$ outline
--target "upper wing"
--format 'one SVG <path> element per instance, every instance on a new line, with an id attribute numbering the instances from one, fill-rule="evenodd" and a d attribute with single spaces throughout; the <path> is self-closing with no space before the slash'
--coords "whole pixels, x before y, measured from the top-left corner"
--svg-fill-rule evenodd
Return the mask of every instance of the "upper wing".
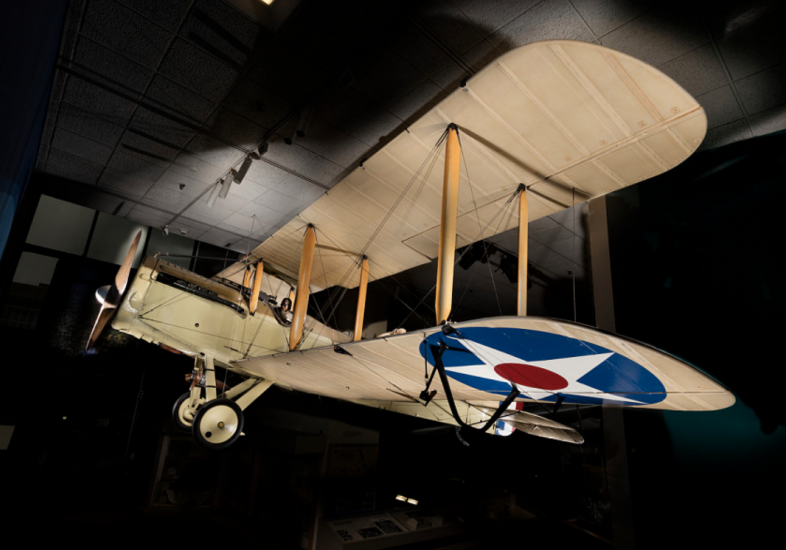
<path id="1" fill-rule="evenodd" d="M 357 286 L 356 278 L 346 279 L 361 252 L 370 259 L 372 278 L 381 278 L 428 262 L 437 255 L 444 154 L 437 156 L 432 169 L 422 165 L 449 122 L 457 123 L 467 172 L 462 170 L 457 237 L 458 247 L 515 227 L 515 216 L 495 217 L 521 182 L 528 186 L 530 222 L 574 204 L 644 180 L 674 168 L 696 150 L 706 134 L 706 117 L 700 105 L 676 83 L 656 69 L 625 54 L 590 43 L 556 40 L 529 44 L 501 56 L 398 136 L 251 253 L 289 276 L 296 277 L 304 225 L 311 223 L 317 228 L 319 245 L 327 247 L 311 279 L 314 287 Z M 219 274 L 239 282 L 243 266 L 236 265 Z M 408 187 L 417 174 L 423 179 Z"/>

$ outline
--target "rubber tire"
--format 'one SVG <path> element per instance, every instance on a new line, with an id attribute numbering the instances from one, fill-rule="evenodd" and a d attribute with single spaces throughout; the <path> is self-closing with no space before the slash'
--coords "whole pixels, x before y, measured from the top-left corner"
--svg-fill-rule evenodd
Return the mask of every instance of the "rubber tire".
<path id="1" fill-rule="evenodd" d="M 198 444 L 208 449 L 217 450 L 226 448 L 233 444 L 240 436 L 243 428 L 244 420 L 243 412 L 237 404 L 230 399 L 215 399 L 202 406 L 195 416 L 192 428 L 193 437 Z M 222 421 L 229 425 L 225 428 L 218 428 L 217 421 Z M 228 430 L 223 433 L 219 431 L 224 429 Z"/>
<path id="2" fill-rule="evenodd" d="M 180 410 L 184 405 L 185 402 L 191 397 L 191 393 L 187 392 L 179 397 L 175 402 L 172 411 L 172 417 L 173 421 L 178 428 L 183 431 L 188 432 L 192 432 L 192 424 L 186 423 L 183 419 L 180 414 Z"/>

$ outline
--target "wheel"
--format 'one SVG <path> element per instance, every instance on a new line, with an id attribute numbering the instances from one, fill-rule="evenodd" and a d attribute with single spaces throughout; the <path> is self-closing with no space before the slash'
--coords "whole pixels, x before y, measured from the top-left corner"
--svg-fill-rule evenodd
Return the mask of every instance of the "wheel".
<path id="1" fill-rule="evenodd" d="M 244 422 L 242 410 L 235 402 L 229 399 L 216 399 L 209 402 L 199 409 L 194 418 L 192 432 L 195 439 L 202 446 L 211 449 L 222 449 L 228 447 L 240 436 Z"/>
<path id="2" fill-rule="evenodd" d="M 188 402 L 191 396 L 191 392 L 187 392 L 179 397 L 174 404 L 172 411 L 172 417 L 175 424 L 178 428 L 184 431 L 191 431 L 192 427 L 192 422 L 185 414 L 188 408 Z"/>

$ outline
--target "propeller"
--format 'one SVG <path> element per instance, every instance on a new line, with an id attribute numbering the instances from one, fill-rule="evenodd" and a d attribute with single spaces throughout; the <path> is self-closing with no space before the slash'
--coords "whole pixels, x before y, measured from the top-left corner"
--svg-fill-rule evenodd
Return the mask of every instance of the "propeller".
<path id="1" fill-rule="evenodd" d="M 85 349 L 88 350 L 94 345 L 104 328 L 115 312 L 121 301 L 122 296 L 126 289 L 133 261 L 142 235 L 141 229 L 137 234 L 120 267 L 115 277 L 114 284 L 103 287 L 97 291 L 97 296 L 101 302 L 101 309 L 92 330 L 87 344 Z"/>

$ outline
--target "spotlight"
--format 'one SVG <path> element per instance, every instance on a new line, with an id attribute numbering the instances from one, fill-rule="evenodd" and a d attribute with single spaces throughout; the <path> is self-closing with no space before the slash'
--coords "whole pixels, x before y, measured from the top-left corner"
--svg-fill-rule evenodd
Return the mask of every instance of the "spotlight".
<path id="1" fill-rule="evenodd" d="M 168 236 L 169 234 L 169 226 L 167 225 L 163 228 L 163 232 L 164 236 Z"/>
<path id="2" fill-rule="evenodd" d="M 207 207 L 213 207 L 213 206 L 224 183 L 224 178 L 222 178 L 217 181 L 212 190 L 209 198 L 207 202 Z"/>
<path id="3" fill-rule="evenodd" d="M 222 186 L 219 193 L 218 198 L 225 199 L 228 193 L 231 186 L 232 182 L 236 175 L 236 173 L 234 170 L 230 170 L 228 175 L 224 178 Z"/>
<path id="4" fill-rule="evenodd" d="M 241 183 L 243 179 L 246 175 L 253 161 L 252 156 L 248 155 L 244 160 L 238 172 L 234 176 L 234 181 L 239 184 Z"/>

